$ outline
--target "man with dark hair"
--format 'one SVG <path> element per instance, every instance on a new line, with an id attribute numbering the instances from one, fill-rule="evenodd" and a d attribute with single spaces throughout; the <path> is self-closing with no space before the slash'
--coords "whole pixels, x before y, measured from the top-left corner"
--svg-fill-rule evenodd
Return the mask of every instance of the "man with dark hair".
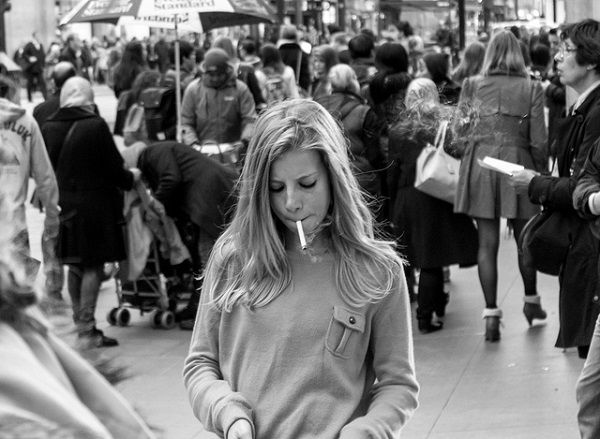
<path id="1" fill-rule="evenodd" d="M 530 69 L 530 73 L 533 79 L 544 81 L 548 80 L 548 73 L 551 67 L 551 63 L 552 59 L 550 53 L 550 48 L 543 44 L 538 43 L 533 46 L 530 52 L 531 64 Z"/>
<path id="2" fill-rule="evenodd" d="M 257 54 L 257 49 L 255 41 L 251 37 L 247 37 L 240 41 L 239 50 L 239 54 L 242 62 L 252 65 L 256 69 L 260 65 L 261 61 L 260 57 Z"/>
<path id="3" fill-rule="evenodd" d="M 293 25 L 284 25 L 281 29 L 281 36 L 277 43 L 277 46 L 283 62 L 294 70 L 297 83 L 303 90 L 308 90 L 310 86 L 311 80 L 309 68 L 309 55 L 303 51 L 299 43 L 297 28 Z"/>
<path id="4" fill-rule="evenodd" d="M 375 46 L 373 40 L 368 35 L 361 33 L 350 40 L 348 44 L 348 48 L 351 60 L 350 65 L 355 72 L 361 88 L 368 83 L 370 79 L 376 72 L 373 57 L 373 51 Z"/>
<path id="5" fill-rule="evenodd" d="M 44 77 L 45 55 L 44 47 L 43 46 L 38 39 L 36 32 L 33 32 L 31 41 L 26 44 L 23 50 L 24 75 L 25 75 L 27 82 L 27 95 L 29 102 L 32 102 L 32 94 L 36 89 L 39 89 L 45 100 L 47 94 L 46 85 Z"/>
<path id="6" fill-rule="evenodd" d="M 59 61 L 66 61 L 71 63 L 75 67 L 77 75 L 81 76 L 89 80 L 89 76 L 85 67 L 85 63 L 82 56 L 82 44 L 77 34 L 69 34 L 65 42 L 65 46 L 61 52 L 59 57 Z"/>
<path id="7" fill-rule="evenodd" d="M 186 88 L 194 78 L 196 73 L 196 52 L 194 46 L 190 43 L 186 41 L 180 41 L 179 45 L 180 75 L 180 82 L 182 93 Z M 173 43 L 169 49 L 169 58 L 171 66 L 167 71 L 165 75 L 165 82 L 169 85 L 175 86 L 176 71 L 175 70 L 175 48 Z"/>

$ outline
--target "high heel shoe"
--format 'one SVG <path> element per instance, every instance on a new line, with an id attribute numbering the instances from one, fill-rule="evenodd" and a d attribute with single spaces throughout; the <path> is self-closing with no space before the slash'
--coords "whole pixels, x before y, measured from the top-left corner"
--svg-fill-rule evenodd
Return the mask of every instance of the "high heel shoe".
<path id="1" fill-rule="evenodd" d="M 485 341 L 495 342 L 500 340 L 500 322 L 502 315 L 502 311 L 497 308 L 485 308 L 483 314 L 483 319 L 485 319 Z"/>
<path id="2" fill-rule="evenodd" d="M 427 319 L 418 319 L 418 328 L 421 333 L 426 334 L 433 332 L 440 331 L 443 327 L 443 323 L 441 322 L 435 322 L 437 323 L 432 322 L 431 318 Z"/>
<path id="3" fill-rule="evenodd" d="M 542 309 L 541 304 L 541 299 L 539 295 L 525 295 L 524 298 L 525 304 L 524 302 L 523 312 L 528 323 L 530 327 L 534 319 L 542 320 L 546 319 L 547 315 L 546 311 Z"/>

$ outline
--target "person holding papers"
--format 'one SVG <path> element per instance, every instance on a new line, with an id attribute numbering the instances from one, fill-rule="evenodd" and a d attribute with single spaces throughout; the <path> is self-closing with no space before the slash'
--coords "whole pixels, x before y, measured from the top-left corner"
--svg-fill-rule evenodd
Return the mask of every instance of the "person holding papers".
<path id="1" fill-rule="evenodd" d="M 594 181 L 598 182 L 598 165 L 599 149 L 593 145 L 600 137 L 600 51 L 600 22 L 593 20 L 585 20 L 564 29 L 561 47 L 555 58 L 561 82 L 579 93 L 578 98 L 566 117 L 558 120 L 556 147 L 558 177 L 543 175 L 536 176 L 530 169 L 514 174 L 513 181 L 518 190 L 529 193 L 530 200 L 547 208 L 559 210 L 570 218 L 572 243 L 566 256 L 559 278 L 560 291 L 559 298 L 559 313 L 560 329 L 556 343 L 559 348 L 577 347 L 580 358 L 586 358 L 594 330 L 594 325 L 600 310 L 598 299 L 598 264 L 599 242 L 591 233 L 588 221 L 578 216 L 573 206 L 573 200 L 583 217 L 594 218 L 599 212 L 588 200 L 593 199 Z"/>
<path id="2" fill-rule="evenodd" d="M 527 220 L 539 211 L 539 207 L 533 204 L 525 194 L 518 194 L 509 185 L 508 175 L 484 167 L 478 162 L 487 156 L 522 165 L 539 173 L 547 168 L 546 130 L 543 112 L 543 91 L 540 84 L 530 80 L 517 39 L 508 31 L 501 31 L 495 35 L 487 48 L 481 74 L 464 80 L 458 108 L 470 114 L 476 113 L 479 119 L 468 134 L 468 142 L 462 157 L 455 208 L 455 212 L 468 214 L 477 222 L 479 240 L 478 259 L 478 271 L 486 306 L 483 316 L 486 321 L 485 341 L 498 341 L 500 337 L 499 325 L 502 313 L 497 304 L 497 257 L 499 245 L 500 218 L 506 218 L 513 228 L 516 242 Z M 536 287 L 536 270 L 526 266 L 519 256 L 519 267 L 526 294 L 524 312 L 529 323 L 534 318 L 545 318 L 546 314 L 541 307 Z"/>

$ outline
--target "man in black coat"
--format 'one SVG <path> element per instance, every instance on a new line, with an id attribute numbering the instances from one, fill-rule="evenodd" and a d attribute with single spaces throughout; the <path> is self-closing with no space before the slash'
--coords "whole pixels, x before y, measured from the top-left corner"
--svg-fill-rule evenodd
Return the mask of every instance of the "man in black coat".
<path id="1" fill-rule="evenodd" d="M 192 256 L 193 269 L 199 275 L 202 268 L 206 263 L 213 245 L 223 229 L 226 222 L 227 215 L 232 208 L 234 200 L 232 195 L 237 173 L 187 145 L 171 141 L 153 143 L 143 150 L 138 159 L 138 166 L 153 192 L 154 198 L 163 205 L 168 216 L 174 219 Z M 194 293 L 185 309 L 175 315 L 182 329 L 192 329 L 199 300 L 199 283 L 196 283 Z"/>
<path id="2" fill-rule="evenodd" d="M 36 32 L 33 32 L 31 41 L 26 44 L 23 51 L 24 74 L 27 81 L 27 96 L 30 103 L 32 100 L 32 94 L 38 87 L 45 100 L 47 93 L 46 86 L 44 77 L 45 53 L 43 46 L 39 41 Z"/>
<path id="3" fill-rule="evenodd" d="M 305 90 L 308 90 L 310 86 L 311 78 L 309 67 L 309 55 L 304 52 L 298 42 L 298 37 L 296 28 L 292 25 L 283 25 L 281 32 L 281 37 L 277 45 L 283 62 L 294 70 L 296 79 L 300 87 Z"/>

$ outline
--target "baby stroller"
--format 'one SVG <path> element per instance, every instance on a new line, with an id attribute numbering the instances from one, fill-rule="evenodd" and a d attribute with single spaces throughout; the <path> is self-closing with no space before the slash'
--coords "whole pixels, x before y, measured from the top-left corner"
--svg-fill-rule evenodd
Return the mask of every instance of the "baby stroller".
<path id="1" fill-rule="evenodd" d="M 136 188 L 125 195 L 125 217 L 127 221 L 127 238 L 128 260 L 121 264 L 115 277 L 118 306 L 110 310 L 107 316 L 108 321 L 111 325 L 128 326 L 131 317 L 129 309 L 138 309 L 141 315 L 151 312 L 151 323 L 153 327 L 168 329 L 175 327 L 175 312 L 179 297 L 170 293 L 181 289 L 170 287 L 182 284 L 172 276 L 168 278 L 164 273 L 165 264 L 177 265 L 191 258 L 189 252 L 183 243 L 172 220 L 152 207 L 151 199 L 144 184 L 140 182 L 136 184 Z"/>

